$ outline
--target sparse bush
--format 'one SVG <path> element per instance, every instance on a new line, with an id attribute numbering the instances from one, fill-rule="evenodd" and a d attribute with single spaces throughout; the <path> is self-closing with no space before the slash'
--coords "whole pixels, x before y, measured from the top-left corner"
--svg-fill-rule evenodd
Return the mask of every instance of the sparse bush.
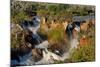
<path id="1" fill-rule="evenodd" d="M 52 41 L 56 42 L 60 42 L 63 38 L 64 40 L 64 30 L 60 29 L 52 29 L 54 30 L 50 30 L 47 35 L 48 35 L 48 39 L 52 39 Z"/>
<path id="2" fill-rule="evenodd" d="M 85 45 L 76 49 L 74 49 L 74 51 L 71 55 L 70 60 L 73 62 L 82 62 L 91 61 L 95 61 L 95 43 L 92 42 L 91 44 Z"/>

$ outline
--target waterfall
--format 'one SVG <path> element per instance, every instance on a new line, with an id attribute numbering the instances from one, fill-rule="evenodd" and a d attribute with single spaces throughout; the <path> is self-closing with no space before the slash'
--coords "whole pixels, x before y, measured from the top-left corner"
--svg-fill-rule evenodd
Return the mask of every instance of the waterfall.
<path id="1" fill-rule="evenodd" d="M 70 51 L 63 52 L 65 53 L 61 56 L 58 55 L 48 50 L 48 48 L 49 42 L 47 40 L 43 41 L 41 37 L 37 34 L 37 32 L 40 27 L 40 23 L 38 22 L 40 22 L 38 18 L 36 21 L 31 20 L 33 21 L 29 23 L 30 22 L 26 21 L 23 23 L 21 25 L 24 30 L 28 30 L 32 32 L 32 38 L 35 38 L 38 42 L 40 44 L 36 44 L 34 48 L 43 49 L 42 52 L 43 56 L 41 60 L 36 62 L 35 61 L 32 56 L 32 51 L 25 55 L 23 57 L 19 56 L 20 60 L 20 62 L 16 62 L 15 60 L 11 60 L 12 64 L 27 65 L 31 65 L 44 64 L 48 64 L 53 63 L 57 60 L 58 61 L 64 61 L 64 60 L 69 58 L 70 56 L 71 51 L 72 49 L 77 47 L 78 41 L 78 39 L 74 39 L 72 35 L 73 26 L 71 25 L 70 24 L 68 28 L 67 26 L 67 30 L 69 37 L 70 35 L 70 42 L 71 46 L 69 50 Z M 31 25 L 34 24 L 36 25 Z M 36 23 L 38 24 L 35 24 Z"/>
<path id="2" fill-rule="evenodd" d="M 77 48 L 78 42 L 78 36 L 77 38 L 73 38 L 72 33 L 73 35 L 72 30 L 73 29 L 68 29 L 70 37 L 70 43 L 71 47 L 70 47 L 69 51 L 67 51 L 61 56 L 58 55 L 52 52 L 47 49 L 49 44 L 49 42 L 47 40 L 42 42 L 42 43 L 39 44 L 35 46 L 35 48 L 42 49 L 43 49 L 42 54 L 43 52 L 43 57 L 40 61 L 32 63 L 36 65 L 39 64 L 50 64 L 55 62 L 55 60 L 58 61 L 64 61 L 64 60 L 69 58 L 70 57 L 70 53 L 71 53 L 73 48 Z M 76 30 L 78 30 L 78 27 L 75 27 Z M 43 38 L 38 37 L 41 39 Z M 33 62 L 33 60 L 30 61 Z M 32 64 L 31 62 L 30 65 Z"/>

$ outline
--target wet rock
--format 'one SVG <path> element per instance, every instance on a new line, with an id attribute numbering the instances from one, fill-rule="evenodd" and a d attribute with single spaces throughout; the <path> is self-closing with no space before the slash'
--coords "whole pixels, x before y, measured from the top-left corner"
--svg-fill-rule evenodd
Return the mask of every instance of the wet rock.
<path id="1" fill-rule="evenodd" d="M 60 56 L 62 56 L 65 51 L 67 51 L 67 45 L 64 43 L 58 43 L 60 44 L 55 44 L 51 45 L 48 49 L 52 52 Z"/>
<path id="2" fill-rule="evenodd" d="M 36 49 L 32 49 L 32 56 L 35 62 L 36 62 L 42 59 L 43 58 L 42 49 L 40 49 L 34 48 Z"/>

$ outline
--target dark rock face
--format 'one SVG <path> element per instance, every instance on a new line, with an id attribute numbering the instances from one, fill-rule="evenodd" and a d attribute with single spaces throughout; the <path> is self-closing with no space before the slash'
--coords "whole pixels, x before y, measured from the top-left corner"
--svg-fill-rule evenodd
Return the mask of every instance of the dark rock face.
<path id="1" fill-rule="evenodd" d="M 66 28 L 66 32 L 68 36 L 68 38 L 72 38 L 72 32 L 75 27 L 75 24 L 68 24 L 68 26 Z"/>
<path id="2" fill-rule="evenodd" d="M 33 35 L 28 35 L 25 37 L 25 41 L 31 44 L 33 49 L 35 46 L 35 45 L 39 44 L 37 40 L 36 39 L 31 36 Z"/>
<path id="3" fill-rule="evenodd" d="M 42 59 L 43 57 L 42 49 L 40 49 L 34 48 L 36 49 L 32 49 L 32 56 L 35 62 L 36 62 Z"/>
<path id="4" fill-rule="evenodd" d="M 31 51 L 31 48 L 23 46 L 22 46 L 19 48 L 13 49 L 12 47 L 11 52 L 11 60 L 17 60 L 15 61 L 20 62 L 20 57 L 22 57 L 27 54 Z"/>
<path id="5" fill-rule="evenodd" d="M 86 23 L 86 21 L 75 21 L 73 22 L 68 24 L 68 26 L 66 28 L 66 32 L 69 38 L 72 38 L 73 37 L 72 33 L 73 35 L 73 31 L 75 27 L 79 27 L 80 29 L 81 24 Z"/>
<path id="6" fill-rule="evenodd" d="M 34 17 L 33 18 L 31 24 L 33 27 L 37 27 L 40 23 L 40 17 L 36 16 Z"/>
<path id="7" fill-rule="evenodd" d="M 25 20 L 20 24 L 22 28 L 26 30 L 27 28 L 29 31 L 28 27 L 35 27 L 39 26 L 40 22 L 40 17 L 36 16 L 35 16 L 31 18 L 33 19 L 31 20 Z"/>
<path id="8" fill-rule="evenodd" d="M 19 54 L 17 50 L 15 49 L 16 50 L 12 49 L 11 52 L 11 60 L 17 60 L 15 61 L 20 62 L 20 60 L 18 54 Z"/>
<path id="9" fill-rule="evenodd" d="M 60 56 L 62 56 L 64 53 L 65 52 L 67 51 L 67 45 L 63 43 L 58 43 L 60 44 L 54 44 L 52 45 L 47 49 L 54 53 Z"/>
<path id="10" fill-rule="evenodd" d="M 20 24 L 23 29 L 23 30 L 27 31 L 28 34 L 25 36 L 25 41 L 31 44 L 33 49 L 34 47 L 36 47 L 34 46 L 40 43 L 42 41 L 40 37 L 38 36 L 37 31 L 39 27 L 40 23 L 40 18 L 37 16 L 33 16 L 31 21 L 29 20 L 25 20 Z"/>
<path id="11" fill-rule="evenodd" d="M 40 18 L 36 16 L 35 15 L 31 21 L 29 20 L 25 20 L 19 25 L 23 28 L 22 35 L 22 36 L 19 36 L 19 37 L 23 38 L 21 37 L 24 36 L 23 39 L 23 41 L 19 44 L 20 46 L 19 47 L 15 49 L 11 49 L 11 60 L 14 60 L 18 62 L 19 64 L 21 61 L 21 59 L 20 58 L 26 55 L 28 55 L 28 53 L 32 52 L 32 56 L 35 62 L 40 61 L 38 60 L 42 59 L 43 55 L 42 56 L 43 52 L 42 54 L 42 49 L 38 49 L 34 47 L 42 42 L 42 41 L 38 34 L 37 33 L 38 27 L 39 29 L 40 22 Z M 33 32 L 35 29 L 35 33 Z M 28 46 L 31 45 L 30 47 Z"/>

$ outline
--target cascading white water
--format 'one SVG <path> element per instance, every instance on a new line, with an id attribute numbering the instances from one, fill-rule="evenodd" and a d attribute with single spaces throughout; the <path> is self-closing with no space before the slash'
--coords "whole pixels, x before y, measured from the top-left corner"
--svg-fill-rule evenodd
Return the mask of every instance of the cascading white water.
<path id="1" fill-rule="evenodd" d="M 20 57 L 20 62 L 19 63 L 14 60 L 10 61 L 14 64 L 27 65 L 32 65 L 43 64 L 47 64 L 54 63 L 55 60 L 61 61 L 65 61 L 64 60 L 69 58 L 70 57 L 70 53 L 71 53 L 73 48 L 77 48 L 78 42 L 78 37 L 76 38 L 72 38 L 72 34 L 70 30 L 68 30 L 69 32 L 70 37 L 71 35 L 70 44 L 70 49 L 68 51 L 64 52 L 65 53 L 61 56 L 58 55 L 52 52 L 47 49 L 49 44 L 49 42 L 47 40 L 42 42 L 42 43 L 39 44 L 34 47 L 40 49 L 45 49 L 41 52 L 43 53 L 43 57 L 40 61 L 36 62 L 34 60 L 32 56 L 32 51 L 28 54 L 22 57 Z M 35 34 L 35 38 L 37 38 L 37 40 L 42 40 L 42 38 L 37 34 L 37 30 L 40 28 L 40 24 L 35 24 L 38 26 L 31 26 L 31 25 L 27 27 L 34 35 L 33 34 L 33 38 Z M 41 20 L 37 19 L 38 22 L 41 22 L 39 21 Z M 78 28 L 74 28 L 77 30 L 78 32 Z"/>
<path id="2" fill-rule="evenodd" d="M 64 60 L 69 58 L 70 56 L 71 51 L 72 49 L 77 47 L 78 41 L 77 39 L 73 39 L 73 37 L 70 41 L 70 43 L 71 47 L 70 47 L 69 51 L 63 52 L 65 53 L 61 56 L 58 55 L 54 53 L 49 51 L 48 48 L 49 42 L 47 40 L 42 42 L 35 46 L 35 48 L 42 49 L 43 49 L 42 54 L 43 52 L 43 57 L 40 61 L 36 62 L 34 60 L 32 56 L 32 51 L 28 54 L 22 57 L 20 57 L 20 62 L 16 64 L 23 65 L 31 65 L 44 64 L 48 64 L 53 63 L 56 61 L 54 60 L 60 61 L 64 61 Z M 37 30 L 39 29 L 40 25 L 41 24 L 37 24 L 37 26 L 34 26 L 30 25 L 26 27 L 34 34 L 32 36 L 36 38 L 36 39 L 40 41 L 41 40 L 43 39 L 37 34 Z M 72 34 L 70 32 L 70 34 L 72 38 Z M 26 28 L 25 27 L 25 29 L 26 29 Z M 15 63 L 16 63 L 16 62 L 15 61 Z"/>

